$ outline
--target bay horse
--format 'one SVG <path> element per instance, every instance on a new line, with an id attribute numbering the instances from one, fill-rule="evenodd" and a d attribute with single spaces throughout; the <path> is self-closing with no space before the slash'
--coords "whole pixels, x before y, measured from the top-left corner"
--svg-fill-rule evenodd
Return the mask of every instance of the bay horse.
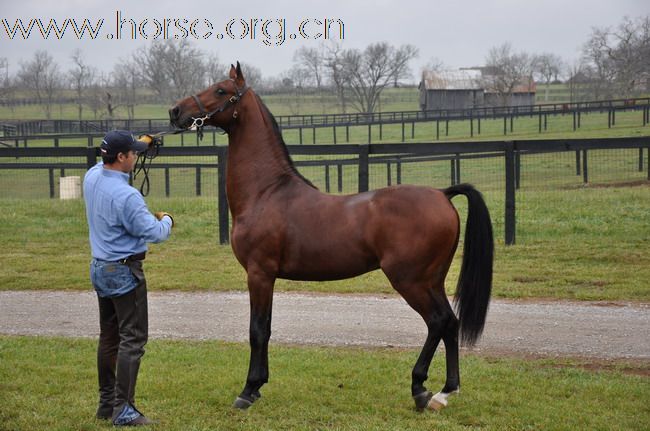
<path id="1" fill-rule="evenodd" d="M 180 128 L 218 126 L 228 134 L 227 179 L 227 199 L 232 218 L 231 244 L 236 258 L 246 271 L 250 302 L 250 362 L 245 386 L 232 407 L 247 409 L 261 396 L 260 389 L 268 380 L 268 344 L 271 332 L 272 299 L 275 279 L 322 281 L 349 278 L 377 269 L 382 270 L 394 288 L 423 319 L 428 329 L 425 343 L 412 371 L 411 391 L 417 410 L 437 410 L 447 405 L 449 395 L 459 391 L 459 338 L 465 345 L 474 345 L 483 330 L 491 293 L 493 258 L 493 235 L 489 212 L 481 195 L 472 185 L 462 184 L 440 190 L 423 186 L 399 185 L 352 195 L 330 195 L 321 192 L 296 170 L 274 117 L 253 90 L 247 86 L 239 63 L 230 69 L 229 78 L 179 102 L 169 110 L 171 123 Z M 457 318 L 445 294 L 444 282 L 459 241 L 460 218 L 450 199 L 457 195 L 465 195 L 469 201 L 464 241 L 464 254 L 454 300 L 458 314 Z M 446 365 L 446 383 L 435 395 L 424 386 L 433 356 L 441 339 L 445 343 Z"/>

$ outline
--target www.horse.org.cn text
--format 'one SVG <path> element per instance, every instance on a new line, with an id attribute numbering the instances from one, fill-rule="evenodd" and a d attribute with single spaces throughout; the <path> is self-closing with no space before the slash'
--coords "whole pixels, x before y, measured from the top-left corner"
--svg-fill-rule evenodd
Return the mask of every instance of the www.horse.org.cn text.
<path id="1" fill-rule="evenodd" d="M 95 40 L 99 39 L 120 40 L 194 39 L 199 40 L 245 40 L 258 41 L 267 46 L 280 46 L 291 40 L 345 40 L 345 26 L 343 20 L 338 18 L 307 18 L 290 22 L 285 18 L 230 18 L 218 24 L 207 18 L 186 17 L 180 18 L 128 17 L 118 10 L 112 20 L 100 18 L 94 22 L 90 19 L 70 18 L 57 19 L 33 17 L 29 18 L 1 19 L 4 32 L 0 30 L 1 38 L 7 37 L 12 40 L 26 40 L 31 38 L 54 39 L 75 38 L 81 40 Z"/>

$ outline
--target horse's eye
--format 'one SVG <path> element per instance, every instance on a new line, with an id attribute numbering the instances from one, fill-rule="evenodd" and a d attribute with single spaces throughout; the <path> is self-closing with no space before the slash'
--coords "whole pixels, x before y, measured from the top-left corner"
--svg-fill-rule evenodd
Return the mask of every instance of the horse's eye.
<path id="1" fill-rule="evenodd" d="M 226 91 L 220 88 L 219 87 L 216 91 L 217 95 L 222 95 L 226 94 Z"/>

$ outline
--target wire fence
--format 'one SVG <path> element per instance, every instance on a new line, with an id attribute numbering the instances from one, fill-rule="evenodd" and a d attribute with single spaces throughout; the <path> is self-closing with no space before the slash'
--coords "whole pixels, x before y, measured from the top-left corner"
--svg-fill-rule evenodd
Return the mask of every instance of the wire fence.
<path id="1" fill-rule="evenodd" d="M 533 218 L 529 216 L 537 211 L 552 211 L 552 196 L 568 196 L 583 187 L 618 187 L 650 183 L 650 137 L 588 140 L 507 141 L 454 143 L 288 146 L 298 171 L 324 192 L 348 194 L 399 184 L 423 185 L 441 188 L 462 182 L 472 183 L 483 193 L 492 215 L 496 235 L 507 243 L 514 243 L 519 231 L 520 240 L 532 236 L 535 229 Z M 227 146 L 207 147 L 162 147 L 159 157 L 152 163 L 149 178 L 151 198 L 172 198 L 192 200 L 199 197 L 217 200 L 219 213 L 220 240 L 227 243 L 229 223 L 225 192 Z M 79 177 L 80 183 L 86 170 L 98 161 L 98 148 L 65 147 L 53 148 L 34 147 L 0 149 L 0 199 L 18 199 L 67 198 L 62 182 L 69 177 Z M 464 202 L 458 198 L 454 203 L 463 214 Z M 143 177 L 134 178 L 133 185 L 140 188 Z"/>

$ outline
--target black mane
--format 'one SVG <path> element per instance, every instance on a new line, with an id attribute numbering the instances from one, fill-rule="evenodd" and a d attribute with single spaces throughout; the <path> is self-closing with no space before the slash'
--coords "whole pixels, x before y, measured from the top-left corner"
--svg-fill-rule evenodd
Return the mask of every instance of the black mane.
<path id="1" fill-rule="evenodd" d="M 293 173 L 311 187 L 315 189 L 318 189 L 313 183 L 306 178 L 297 170 L 293 161 L 289 153 L 288 149 L 284 140 L 278 124 L 275 118 L 268 108 L 257 94 L 255 94 L 263 113 L 270 119 L 272 126 L 274 134 L 276 138 L 282 149 L 290 168 L 291 172 Z"/>

